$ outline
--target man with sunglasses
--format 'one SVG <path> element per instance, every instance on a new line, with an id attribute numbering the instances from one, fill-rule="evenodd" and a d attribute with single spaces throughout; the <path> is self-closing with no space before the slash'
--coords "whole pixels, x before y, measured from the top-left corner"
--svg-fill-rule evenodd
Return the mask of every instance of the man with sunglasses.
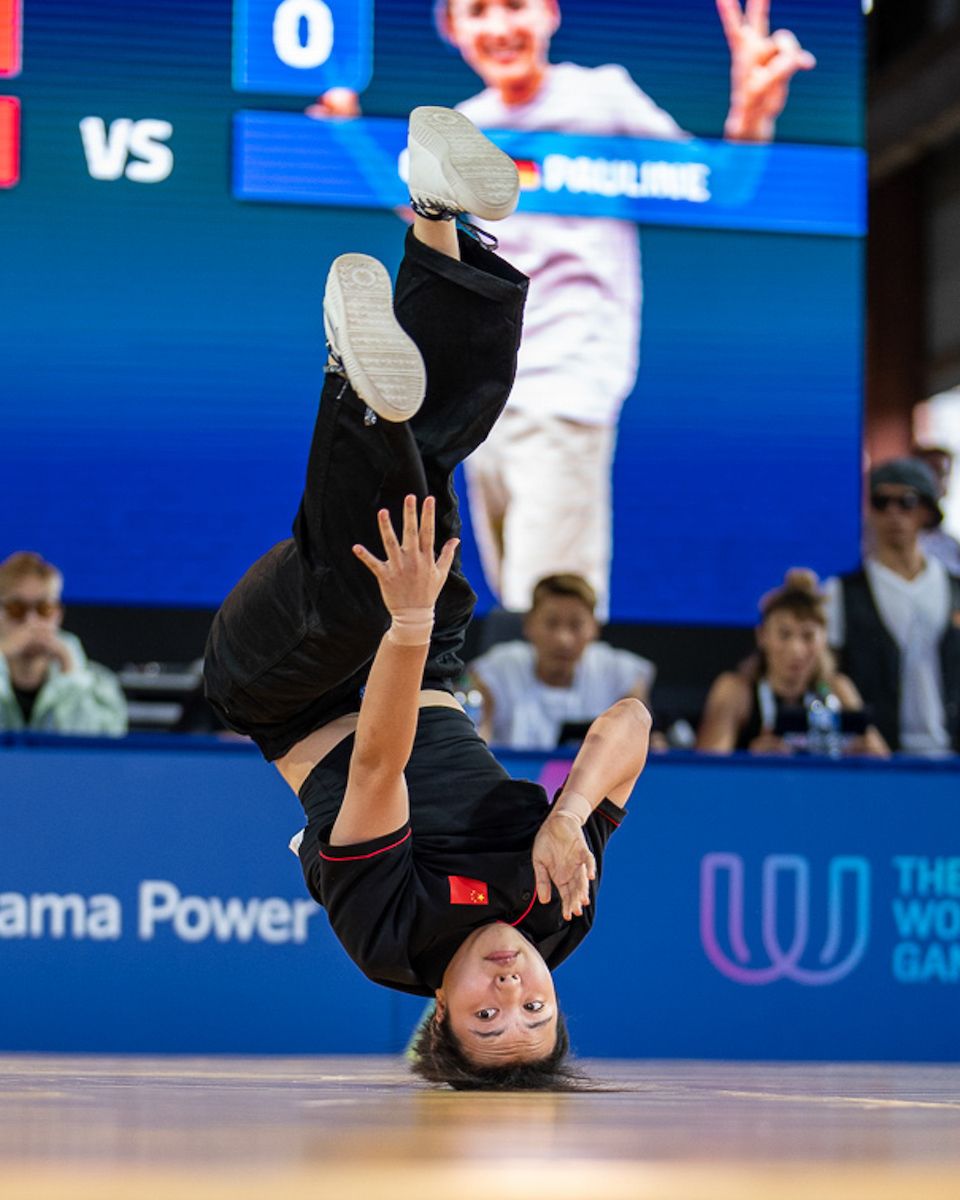
<path id="1" fill-rule="evenodd" d="M 62 573 L 36 553 L 21 551 L 10 555 L 0 566 L 0 730 L 28 730 L 60 733 L 121 735 L 127 731 L 127 709 L 124 695 L 114 674 L 101 665 L 89 661 L 78 638 L 62 630 Z"/>
<path id="2" fill-rule="evenodd" d="M 923 552 L 920 534 L 942 522 L 936 479 L 926 463 L 903 457 L 880 464 L 870 472 L 867 520 L 871 548 L 860 568 L 827 583 L 830 644 L 839 650 L 841 669 L 852 678 L 872 712 L 874 722 L 893 749 L 912 754 L 935 757 L 960 750 L 960 578 L 951 575 L 941 561 Z"/>

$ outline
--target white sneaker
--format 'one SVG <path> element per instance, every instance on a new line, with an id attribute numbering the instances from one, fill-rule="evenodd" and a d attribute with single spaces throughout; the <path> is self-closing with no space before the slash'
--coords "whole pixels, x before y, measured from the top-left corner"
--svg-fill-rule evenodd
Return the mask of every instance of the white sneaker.
<path id="1" fill-rule="evenodd" d="M 377 415 L 388 421 L 401 422 L 410 419 L 420 408 L 425 393 L 426 373 L 419 349 L 397 322 L 393 310 L 391 280 L 385 268 L 377 259 L 352 252 L 335 258 L 328 273 L 323 307 L 326 336 L 331 356 L 358 396 Z"/>
<path id="2" fill-rule="evenodd" d="M 516 209 L 519 190 L 519 176 L 514 162 L 500 150 L 461 113 L 443 107 L 417 107 L 410 113 L 408 133 L 409 165 L 409 187 L 412 207 L 418 215 L 447 220 L 461 213 L 468 213 L 487 220 L 502 220 Z"/>

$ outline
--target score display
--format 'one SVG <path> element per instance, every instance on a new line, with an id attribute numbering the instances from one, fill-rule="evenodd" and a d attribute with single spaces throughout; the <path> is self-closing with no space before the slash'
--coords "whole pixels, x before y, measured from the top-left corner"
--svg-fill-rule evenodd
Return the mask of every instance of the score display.
<path id="1" fill-rule="evenodd" d="M 35 548 L 64 569 L 67 601 L 214 607 L 253 559 L 287 534 L 298 499 L 324 360 L 321 300 L 327 264 L 338 253 L 361 250 L 396 268 L 402 253 L 405 113 L 415 105 L 472 103 L 485 87 L 463 54 L 438 35 L 430 0 L 99 0 L 0 0 L 0 197 L 5 305 L 0 352 L 5 437 L 0 440 L 0 470 L 17 504 L 0 549 Z M 612 618 L 659 623 L 750 623 L 760 596 L 799 563 L 827 573 L 848 568 L 859 556 L 862 264 L 865 215 L 860 0 L 769 0 L 772 26 L 792 29 L 817 58 L 817 68 L 797 78 L 770 145 L 740 145 L 724 140 L 731 62 L 713 0 L 560 0 L 549 59 L 592 72 L 614 63 L 688 135 L 672 141 L 566 127 L 490 130 L 522 168 L 520 215 L 577 232 L 629 227 L 635 246 L 611 292 L 635 303 L 637 379 L 620 412 L 612 480 L 613 533 Z M 360 116 L 319 121 L 306 110 L 332 87 L 356 92 Z M 463 559 L 484 611 L 497 599 L 484 581 L 468 519 Z M 539 325 L 537 279 L 528 305 L 528 329 Z"/>
<path id="2" fill-rule="evenodd" d="M 235 0 L 233 32 L 234 46 L 233 86 L 236 90 L 298 95 L 317 95 L 334 86 L 361 91 L 368 85 L 372 72 L 373 0 Z"/>

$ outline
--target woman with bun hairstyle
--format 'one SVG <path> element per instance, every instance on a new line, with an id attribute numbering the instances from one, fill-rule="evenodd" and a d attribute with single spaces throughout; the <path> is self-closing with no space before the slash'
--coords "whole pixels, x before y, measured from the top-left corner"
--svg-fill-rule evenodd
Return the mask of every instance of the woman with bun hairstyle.
<path id="1" fill-rule="evenodd" d="M 836 712 L 862 712 L 864 703 L 849 677 L 838 673 L 827 643 L 827 619 L 817 574 L 803 567 L 788 570 L 783 585 L 763 596 L 759 604 L 761 620 L 756 632 L 757 650 L 736 669 L 719 675 L 709 691 L 697 739 L 697 749 L 718 753 L 746 750 L 756 754 L 791 754 L 797 748 L 777 730 L 798 720 L 803 728 L 812 705 L 818 701 Z M 862 734 L 845 740 L 844 753 L 885 757 L 891 752 L 875 727 L 867 726 Z"/>

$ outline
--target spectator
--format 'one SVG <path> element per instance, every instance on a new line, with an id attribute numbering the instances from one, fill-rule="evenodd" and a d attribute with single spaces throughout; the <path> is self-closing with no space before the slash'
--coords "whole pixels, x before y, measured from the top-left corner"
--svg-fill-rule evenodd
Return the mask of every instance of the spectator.
<path id="1" fill-rule="evenodd" d="M 935 525 L 922 531 L 920 538 L 921 548 L 925 555 L 931 555 L 941 560 L 951 574 L 960 576 L 960 542 L 940 525 Z M 912 456 L 924 462 L 932 470 L 937 482 L 937 492 L 938 506 L 946 497 L 949 486 L 949 480 L 953 464 L 953 453 L 944 447 L 923 447 L 915 446 L 911 452 Z"/>
<path id="2" fill-rule="evenodd" d="M 842 668 L 851 676 L 873 713 L 878 727 L 891 748 L 918 755 L 940 755 L 960 747 L 960 583 L 935 556 L 924 554 L 919 540 L 923 530 L 941 523 L 937 482 L 929 467 L 916 459 L 902 458 L 883 463 L 870 471 L 868 521 L 873 547 L 858 570 L 827 582 L 829 644 L 839 649 Z"/>
<path id="3" fill-rule="evenodd" d="M 470 673 L 484 700 L 484 715 L 480 733 L 492 743 L 510 747 L 552 749 L 557 746 L 565 725 L 585 725 L 616 701 L 631 696 L 647 702 L 655 671 L 654 665 L 645 658 L 598 641 L 599 627 L 595 616 L 596 594 L 586 579 L 575 575 L 553 575 L 539 581 L 534 588 L 533 605 L 524 622 L 525 639 L 498 644 L 471 664 Z"/>
<path id="4" fill-rule="evenodd" d="M 0 730 L 28 729 L 45 732 L 122 735 L 127 729 L 127 704 L 116 677 L 106 668 L 89 661 L 78 638 L 60 629 L 63 617 L 61 572 L 37 554 L 17 551 L 0 564 Z"/>
<path id="5" fill-rule="evenodd" d="M 827 645 L 827 618 L 816 575 L 810 570 L 796 568 L 788 572 L 782 586 L 766 594 L 760 601 L 761 621 L 756 634 L 758 650 L 737 669 L 720 675 L 710 688 L 696 744 L 699 750 L 721 753 L 743 750 L 759 754 L 791 754 L 798 745 L 784 736 L 785 725 L 807 730 L 811 707 L 816 701 L 837 712 L 861 712 L 864 704 L 851 680 L 838 672 Z M 846 741 L 844 749 L 850 753 L 886 756 L 890 753 L 877 730 L 869 726 L 861 736 Z"/>

